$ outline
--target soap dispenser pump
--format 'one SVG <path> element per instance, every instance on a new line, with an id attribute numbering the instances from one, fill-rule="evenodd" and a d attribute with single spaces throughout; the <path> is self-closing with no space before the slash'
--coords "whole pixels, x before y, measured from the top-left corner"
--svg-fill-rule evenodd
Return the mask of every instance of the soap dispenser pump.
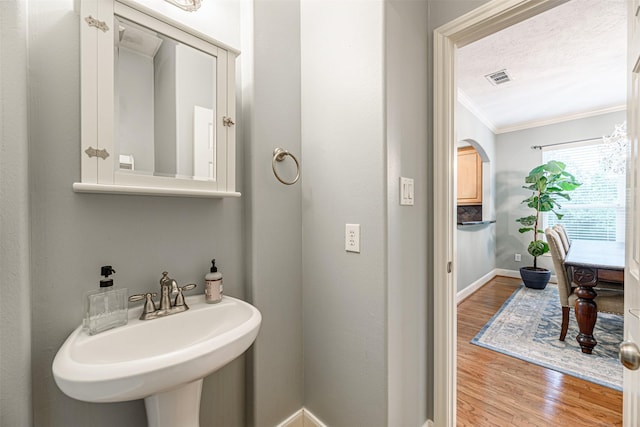
<path id="1" fill-rule="evenodd" d="M 113 279 L 109 277 L 111 275 L 117 272 L 111 267 L 113 266 L 102 266 L 101 269 L 101 276 L 104 276 L 103 277 L 100 281 L 100 288 L 109 287 L 113 286 Z"/>
<path id="2" fill-rule="evenodd" d="M 110 276 L 115 272 L 112 266 L 101 266 L 101 276 L 103 276 L 99 283 L 99 289 L 88 293 L 86 301 L 85 324 L 89 334 L 93 335 L 115 327 L 124 325 L 128 322 L 127 301 L 127 289 L 123 288 L 115 288 L 113 280 Z"/>

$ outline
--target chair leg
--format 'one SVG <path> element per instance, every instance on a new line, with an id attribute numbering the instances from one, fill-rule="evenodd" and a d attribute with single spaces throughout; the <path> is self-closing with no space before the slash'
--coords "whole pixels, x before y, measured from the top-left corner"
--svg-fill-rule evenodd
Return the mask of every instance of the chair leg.
<path id="1" fill-rule="evenodd" d="M 570 308 L 568 307 L 564 307 L 563 305 L 562 310 L 562 322 L 560 335 L 559 339 L 560 341 L 564 341 L 568 330 L 569 318 Z"/>

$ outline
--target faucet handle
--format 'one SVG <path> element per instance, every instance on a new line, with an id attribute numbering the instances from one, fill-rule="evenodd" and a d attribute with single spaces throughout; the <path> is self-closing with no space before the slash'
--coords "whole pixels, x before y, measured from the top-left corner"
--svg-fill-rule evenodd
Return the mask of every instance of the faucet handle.
<path id="1" fill-rule="evenodd" d="M 195 284 L 188 284 L 178 288 L 181 291 L 188 291 L 193 289 L 197 287 L 197 285 Z"/>
<path id="2" fill-rule="evenodd" d="M 128 301 L 131 302 L 136 302 L 145 299 L 145 294 L 135 294 L 130 296 L 129 295 Z"/>
<path id="3" fill-rule="evenodd" d="M 157 296 L 157 293 L 147 293 L 145 294 L 134 294 L 129 297 L 129 302 L 135 302 L 145 300 L 145 303 L 143 313 L 151 313 L 156 311 L 156 307 L 154 302 L 152 298 Z"/>
<path id="4" fill-rule="evenodd" d="M 184 299 L 183 291 L 187 291 L 193 289 L 198 286 L 195 284 L 188 284 L 181 287 L 178 287 L 178 293 L 176 296 L 174 306 L 178 307 L 181 306 L 186 306 Z"/>

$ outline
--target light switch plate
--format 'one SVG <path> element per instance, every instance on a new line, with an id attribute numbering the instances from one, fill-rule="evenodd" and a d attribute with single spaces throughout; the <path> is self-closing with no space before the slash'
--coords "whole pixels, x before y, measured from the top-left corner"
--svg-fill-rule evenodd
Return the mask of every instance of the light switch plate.
<path id="1" fill-rule="evenodd" d="M 360 224 L 346 224 L 345 229 L 345 251 L 350 252 L 360 253 Z"/>
<path id="2" fill-rule="evenodd" d="M 412 178 L 400 177 L 400 205 L 414 205 L 414 181 Z"/>

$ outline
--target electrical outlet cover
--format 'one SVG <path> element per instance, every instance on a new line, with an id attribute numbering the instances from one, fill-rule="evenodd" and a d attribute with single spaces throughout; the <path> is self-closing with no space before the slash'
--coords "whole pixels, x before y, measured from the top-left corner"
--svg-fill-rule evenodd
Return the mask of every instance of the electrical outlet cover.
<path id="1" fill-rule="evenodd" d="M 345 229 L 345 249 L 347 252 L 351 252 L 360 253 L 360 224 L 346 224 Z"/>

